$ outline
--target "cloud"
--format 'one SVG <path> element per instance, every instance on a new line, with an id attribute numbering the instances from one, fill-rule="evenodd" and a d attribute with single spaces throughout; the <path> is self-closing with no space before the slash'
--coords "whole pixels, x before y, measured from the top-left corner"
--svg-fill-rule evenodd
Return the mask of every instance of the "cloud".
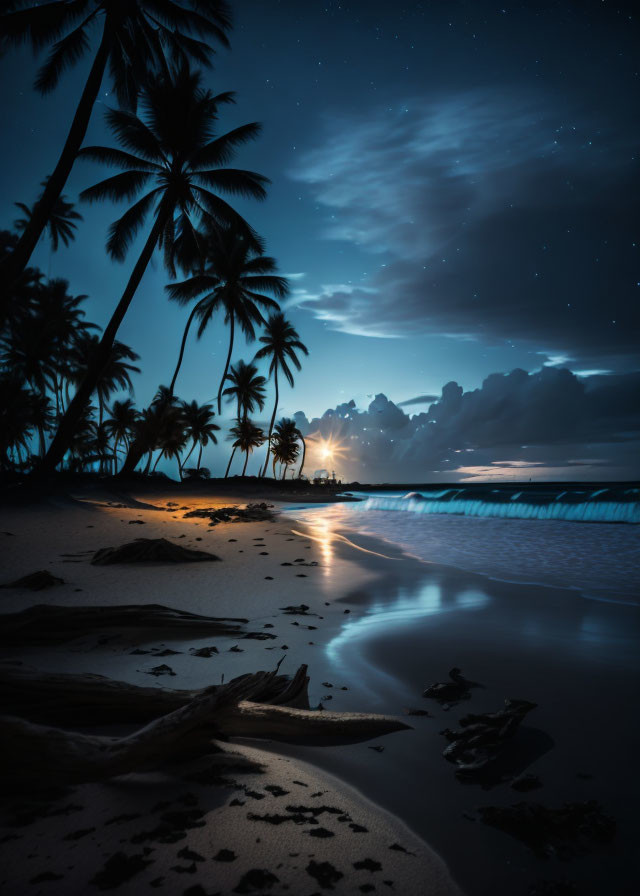
<path id="1" fill-rule="evenodd" d="M 575 467 L 581 467 L 581 476 L 589 476 L 592 467 L 595 475 L 634 479 L 639 473 L 640 407 L 636 398 L 640 392 L 640 373 L 581 378 L 564 368 L 546 367 L 532 374 L 516 368 L 508 374 L 491 374 L 478 389 L 466 392 L 455 382 L 446 383 L 438 399 L 427 411 L 411 416 L 379 393 L 365 410 L 359 410 L 353 401 L 343 403 L 310 421 L 301 411 L 294 415 L 303 433 L 309 436 L 309 470 L 315 464 L 314 444 L 325 439 L 341 446 L 344 452 L 334 460 L 343 478 L 365 481 L 423 481 L 467 478 L 488 470 L 512 474 L 537 469 L 537 476 L 554 469 L 553 476 L 575 477 Z"/>
<path id="2" fill-rule="evenodd" d="M 325 286 L 314 295 L 300 297 L 300 304 L 341 331 L 379 337 L 434 334 L 493 343 L 515 340 L 551 355 L 563 354 L 591 368 L 619 367 L 620 356 L 637 358 L 640 323 L 638 250 L 634 243 L 635 169 L 633 135 L 578 107 L 566 96 L 560 100 L 532 92 L 481 89 L 436 100 L 421 99 L 364 115 L 334 116 L 327 125 L 326 140 L 304 156 L 292 176 L 308 184 L 317 203 L 328 211 L 323 236 L 355 245 L 381 258 L 376 272 L 358 286 Z"/>
<path id="3" fill-rule="evenodd" d="M 397 403 L 397 407 L 403 407 L 419 405 L 430 404 L 438 400 L 438 396 L 434 395 L 420 395 Z"/>

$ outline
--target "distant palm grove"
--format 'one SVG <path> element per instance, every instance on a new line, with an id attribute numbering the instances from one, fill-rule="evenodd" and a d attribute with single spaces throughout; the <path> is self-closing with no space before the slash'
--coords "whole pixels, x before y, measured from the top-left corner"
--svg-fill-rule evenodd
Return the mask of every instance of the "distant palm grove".
<path id="1" fill-rule="evenodd" d="M 277 273 L 277 261 L 265 253 L 265 241 L 233 207 L 233 196 L 264 201 L 269 180 L 262 175 L 231 165 L 243 145 L 259 137 L 261 126 L 254 121 L 225 132 L 218 124 L 225 105 L 235 101 L 233 93 L 214 94 L 203 86 L 202 69 L 209 67 L 218 45 L 228 45 L 232 12 L 223 0 L 74 0 L 67 2 L 8 2 L 0 18 L 0 49 L 5 52 L 26 42 L 46 56 L 33 87 L 43 94 L 53 93 L 62 75 L 86 57 L 92 62 L 76 108 L 60 110 L 69 120 L 68 136 L 49 172 L 33 172 L 34 196 L 15 197 L 16 219 L 0 233 L 0 469 L 5 475 L 50 474 L 57 470 L 104 474 L 153 474 L 162 459 L 172 462 L 180 478 L 208 478 L 212 472 L 202 465 L 202 450 L 222 436 L 217 420 L 224 401 L 234 410 L 225 475 L 246 470 L 250 454 L 261 450 L 260 475 L 302 476 L 306 445 L 293 419 L 276 420 L 283 377 L 291 388 L 307 349 L 279 307 L 290 291 L 286 279 Z M 121 296 L 114 296 L 109 321 L 104 329 L 85 319 L 85 295 L 71 295 L 66 279 L 48 279 L 30 260 L 40 240 L 49 240 L 52 252 L 74 240 L 83 217 L 64 189 L 77 157 L 87 159 L 104 169 L 99 181 L 80 192 L 81 202 L 124 202 L 124 214 L 109 227 L 105 250 L 114 261 L 129 264 L 129 279 Z M 133 399 L 133 378 L 140 370 L 137 351 L 116 338 L 152 257 L 160 253 L 167 275 L 166 297 L 185 308 L 184 331 L 172 365 L 148 407 L 136 408 Z M 217 323 L 227 326 L 228 342 L 225 365 L 218 373 L 215 404 L 180 399 L 176 390 L 190 335 L 200 340 Z M 117 106 L 105 112 L 113 142 L 106 146 L 84 146 L 87 129 L 104 79 L 110 80 Z M 260 344 L 254 358 L 245 360 L 233 357 L 236 337 Z M 138 237 L 142 247 L 138 256 L 129 260 L 129 251 Z M 269 423 L 261 426 L 253 417 L 265 410 Z"/>

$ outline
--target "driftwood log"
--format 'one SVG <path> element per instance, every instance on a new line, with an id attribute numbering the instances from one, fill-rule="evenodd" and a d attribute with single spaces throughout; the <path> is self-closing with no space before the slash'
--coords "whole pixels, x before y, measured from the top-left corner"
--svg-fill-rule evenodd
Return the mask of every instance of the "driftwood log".
<path id="1" fill-rule="evenodd" d="M 227 635 L 237 637 L 245 633 L 241 626 L 249 621 L 243 618 L 212 617 L 187 612 L 155 604 L 134 605 L 69 607 L 53 605 L 36 605 L 19 612 L 0 615 L 0 645 L 22 646 L 32 644 L 59 643 L 90 634 L 102 629 L 126 629 L 153 630 L 156 636 L 159 630 L 183 632 L 200 630 L 212 634 Z"/>
<path id="2" fill-rule="evenodd" d="M 492 713 L 468 714 L 460 720 L 461 730 L 446 729 L 441 732 L 450 742 L 443 752 L 444 757 L 457 766 L 457 774 L 464 776 L 481 773 L 500 758 L 503 752 L 513 738 L 526 715 L 538 705 L 526 700 L 506 699 L 504 709 Z"/>
<path id="3" fill-rule="evenodd" d="M 5 758 L 3 774 L 35 783 L 44 776 L 66 783 L 104 778 L 140 770 L 186 755 L 191 756 L 212 750 L 211 739 L 233 736 L 278 737 L 283 739 L 320 738 L 359 740 L 409 728 L 403 721 L 387 716 L 352 713 L 319 712 L 299 707 L 307 703 L 307 667 L 302 665 L 291 679 L 278 674 L 278 670 L 245 675 L 224 684 L 192 692 L 143 688 L 93 675 L 49 675 L 8 662 L 1 670 L 1 690 L 4 704 L 11 712 L 26 715 L 29 720 L 11 714 L 0 718 L 0 727 Z M 148 725 L 126 736 L 117 738 L 86 734 L 35 723 L 32 719 L 55 716 L 58 725 L 81 719 L 83 726 L 121 722 L 148 717 L 152 711 L 158 715 Z"/>

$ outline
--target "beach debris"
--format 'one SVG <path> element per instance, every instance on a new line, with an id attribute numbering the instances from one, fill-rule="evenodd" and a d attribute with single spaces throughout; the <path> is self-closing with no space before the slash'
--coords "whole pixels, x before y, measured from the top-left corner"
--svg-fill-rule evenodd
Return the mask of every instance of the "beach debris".
<path id="1" fill-rule="evenodd" d="M 366 870 L 371 872 L 371 873 L 382 870 L 382 864 L 370 858 L 366 858 L 362 860 L 353 863 L 353 867 L 357 870 Z"/>
<path id="2" fill-rule="evenodd" d="M 18 645 L 65 642 L 84 635 L 96 633 L 96 629 L 116 629 L 120 633 L 129 629 L 180 631 L 201 629 L 214 634 L 237 636 L 244 634 L 242 626 L 247 623 L 248 619 L 204 616 L 155 604 L 100 606 L 64 606 L 39 604 L 16 613 L 3 614 L 0 630 L 0 644 Z"/>
<path id="3" fill-rule="evenodd" d="M 559 808 L 549 808 L 540 804 L 523 802 L 510 806 L 488 806 L 478 810 L 483 823 L 501 830 L 524 843 L 539 857 L 555 856 L 562 859 L 593 851 L 594 845 L 610 843 L 615 835 L 616 823 L 614 819 L 606 815 L 598 801 L 590 800 L 584 802 L 566 803 Z"/>
<path id="4" fill-rule="evenodd" d="M 120 546 L 100 549 L 94 555 L 91 561 L 92 565 L 101 565 L 150 562 L 164 562 L 179 563 L 220 561 L 219 557 L 207 552 L 185 548 L 163 538 L 157 539 L 138 539 Z"/>
<path id="5" fill-rule="evenodd" d="M 2 717 L 4 762 L 0 773 L 16 787 L 37 786 L 54 775 L 61 784 L 108 778 L 154 766 L 176 755 L 207 755 L 207 763 L 229 767 L 243 760 L 212 742 L 212 730 L 221 736 L 297 738 L 302 736 L 359 741 L 410 727 L 394 717 L 359 713 L 319 712 L 301 707 L 309 704 L 307 666 L 300 666 L 292 678 L 278 674 L 278 666 L 272 671 L 242 675 L 225 684 L 190 691 L 143 687 L 94 675 L 46 673 L 13 664 L 0 664 L 0 696 L 7 715 Z M 136 720 L 147 725 L 122 738 L 94 735 L 36 723 L 42 716 L 55 720 L 55 725 L 76 724 L 81 713 L 83 727 Z"/>
<path id="6" fill-rule="evenodd" d="M 292 605 L 278 608 L 283 612 L 290 615 L 297 615 L 314 616 L 318 614 L 309 613 L 309 606 L 304 604 L 298 605 Z"/>
<path id="7" fill-rule="evenodd" d="M 237 856 L 233 850 L 225 849 L 224 848 L 219 850 L 217 854 L 212 858 L 216 861 L 225 862 L 231 862 L 236 860 Z"/>
<path id="8" fill-rule="evenodd" d="M 323 889 L 334 889 L 335 886 L 345 875 L 328 862 L 318 862 L 312 859 L 305 869 L 308 875 L 314 878 Z"/>
<path id="9" fill-rule="evenodd" d="M 368 747 L 368 748 L 376 752 L 380 753 L 384 752 L 384 746 L 380 745 L 372 745 Z"/>
<path id="10" fill-rule="evenodd" d="M 457 667 L 453 667 L 449 672 L 450 681 L 446 682 L 436 682 L 425 689 L 423 693 L 423 697 L 437 700 L 438 702 L 450 704 L 466 699 L 470 698 L 470 690 L 473 688 L 481 688 L 483 685 L 465 678 L 461 673 L 461 669 Z"/>
<path id="11" fill-rule="evenodd" d="M 161 664 L 161 665 L 154 667 L 150 670 L 145 670 L 146 674 L 149 674 L 158 677 L 164 675 L 175 676 L 176 674 L 173 669 L 169 666 L 165 664 Z"/>
<path id="12" fill-rule="evenodd" d="M 233 892 L 241 894 L 262 893 L 267 889 L 271 889 L 276 883 L 279 883 L 279 879 L 276 875 L 269 871 L 264 869 L 251 869 L 243 875 L 238 884 L 234 887 Z"/>
<path id="13" fill-rule="evenodd" d="M 121 851 L 109 857 L 102 869 L 89 881 L 100 889 L 113 889 L 118 887 L 146 868 L 153 861 L 146 859 L 144 854 L 127 855 Z"/>
<path id="14" fill-rule="evenodd" d="M 1 587 L 6 588 L 23 588 L 34 591 L 38 591 L 65 584 L 63 579 L 55 576 L 46 570 L 40 570 L 20 578 L 10 583 L 3 584 Z"/>
<path id="15" fill-rule="evenodd" d="M 198 518 L 209 519 L 209 525 L 213 526 L 225 522 L 253 522 L 270 521 L 274 520 L 273 505 L 262 502 L 245 505 L 246 507 L 231 506 L 214 508 L 201 508 L 184 513 L 183 518 Z"/>
<path id="16" fill-rule="evenodd" d="M 482 772 L 500 757 L 506 746 L 512 739 L 526 715 L 536 708 L 537 704 L 525 700 L 505 699 L 505 708 L 493 713 L 469 714 L 460 720 L 461 730 L 446 729 L 441 732 L 450 743 L 442 753 L 445 758 L 457 766 L 456 774 L 460 776 L 472 775 Z"/>
<path id="17" fill-rule="evenodd" d="M 405 710 L 406 715 L 413 716 L 432 717 L 431 713 L 426 710 L 417 708 L 409 708 Z"/>
<path id="18" fill-rule="evenodd" d="M 147 523 L 143 520 L 129 520 L 128 523 L 130 525 L 144 525 Z M 179 537 L 183 537 L 185 536 L 181 536 Z"/>
<path id="19" fill-rule="evenodd" d="M 209 658 L 214 655 L 219 653 L 218 648 L 214 646 L 207 646 L 200 648 L 191 648 L 189 653 L 193 656 L 204 658 Z"/>

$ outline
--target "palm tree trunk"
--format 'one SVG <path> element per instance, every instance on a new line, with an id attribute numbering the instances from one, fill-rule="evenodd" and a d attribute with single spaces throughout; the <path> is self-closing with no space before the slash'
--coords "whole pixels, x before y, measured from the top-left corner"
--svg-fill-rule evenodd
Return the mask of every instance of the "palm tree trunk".
<path id="1" fill-rule="evenodd" d="M 306 451 L 306 443 L 304 438 L 300 432 L 299 437 L 302 443 L 303 449 L 301 462 L 298 474 L 299 479 L 302 475 L 305 461 Z"/>
<path id="2" fill-rule="evenodd" d="M 230 315 L 230 336 L 229 347 L 225 366 L 221 381 L 220 382 L 219 390 L 217 398 L 218 410 L 218 415 L 221 415 L 221 401 L 223 388 L 227 375 L 230 363 L 233 348 L 235 323 L 233 314 Z"/>
<path id="3" fill-rule="evenodd" d="M 247 466 L 248 462 L 249 453 L 248 449 L 245 453 L 245 460 L 242 472 L 242 475 L 244 478 L 246 471 Z"/>
<path id="4" fill-rule="evenodd" d="M 38 425 L 38 430 L 40 449 L 40 458 L 43 458 L 45 454 L 46 448 L 44 432 L 44 428 L 42 425 Z"/>
<path id="5" fill-rule="evenodd" d="M 194 439 L 192 446 L 181 465 L 179 457 L 178 458 L 178 465 L 180 478 L 182 479 L 182 471 L 186 465 L 187 462 L 192 453 L 195 448 L 197 443 L 197 439 Z"/>
<path id="6" fill-rule="evenodd" d="M 270 441 L 274 425 L 279 399 L 278 374 L 278 366 L 276 361 L 274 370 L 275 390 L 275 400 L 274 407 L 270 423 L 267 441 L 267 454 L 262 472 L 262 476 L 263 478 L 266 474 L 271 447 L 271 443 Z"/>
<path id="7" fill-rule="evenodd" d="M 148 475 L 150 470 L 151 463 L 153 454 L 153 450 L 149 451 L 147 462 L 144 471 L 144 475 Z"/>
<path id="8" fill-rule="evenodd" d="M 237 447 L 234 447 L 227 467 L 225 473 L 225 477 L 223 478 L 228 478 L 229 471 L 235 454 L 236 448 Z"/>
<path id="9" fill-rule="evenodd" d="M 200 304 L 198 301 L 192 310 L 187 321 L 182 340 L 178 359 L 174 374 L 169 387 L 169 391 L 170 395 L 173 395 L 174 388 L 179 371 L 183 360 L 186 343 L 191 324 Z"/>
<path id="10" fill-rule="evenodd" d="M 288 469 L 288 465 L 285 465 L 282 477 L 282 481 L 286 479 L 286 474 Z"/>
<path id="11" fill-rule="evenodd" d="M 79 102 L 64 146 L 55 169 L 49 178 L 42 196 L 35 206 L 22 235 L 14 251 L 7 256 L 0 265 L 0 282 L 4 285 L 3 294 L 0 298 L 0 321 L 4 321 L 8 310 L 9 288 L 26 267 L 42 233 L 47 225 L 53 208 L 63 190 L 85 136 L 92 112 L 102 81 L 111 46 L 112 33 L 107 20 L 105 25 L 100 43 Z"/>
<path id="12" fill-rule="evenodd" d="M 197 469 L 199 470 L 201 466 L 201 461 L 203 448 L 203 444 L 204 443 L 200 442 L 200 446 L 198 456 Z"/>
<path id="13" fill-rule="evenodd" d="M 117 473 L 117 452 L 118 446 L 120 439 L 118 436 L 114 441 L 113 453 L 112 464 L 112 468 L 111 470 L 113 476 Z"/>
<path id="14" fill-rule="evenodd" d="M 153 466 L 152 471 L 153 472 L 155 472 L 158 464 L 162 456 L 162 452 L 161 450 Z"/>
<path id="15" fill-rule="evenodd" d="M 126 288 L 110 321 L 105 330 L 83 378 L 59 425 L 42 465 L 42 472 L 51 473 L 64 457 L 76 426 L 84 409 L 96 387 L 102 371 L 108 360 L 119 327 L 129 307 L 155 249 L 159 237 L 165 224 L 169 209 L 160 210 L 144 247 L 135 265 Z"/>
<path id="16" fill-rule="evenodd" d="M 272 465 L 273 477 L 275 480 L 276 476 L 276 458 L 274 455 Z"/>

